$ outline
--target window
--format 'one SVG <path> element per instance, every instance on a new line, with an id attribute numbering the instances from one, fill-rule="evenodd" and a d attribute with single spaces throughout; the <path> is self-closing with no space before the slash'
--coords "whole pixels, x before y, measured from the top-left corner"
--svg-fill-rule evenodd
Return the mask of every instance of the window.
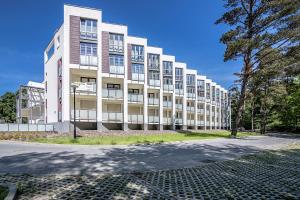
<path id="1" fill-rule="evenodd" d="M 209 99 L 210 99 L 210 83 L 206 83 L 206 98 Z"/>
<path id="2" fill-rule="evenodd" d="M 80 45 L 80 55 L 91 56 L 95 56 L 96 58 L 97 54 L 97 44 L 91 43 L 85 43 L 81 42 Z"/>
<path id="3" fill-rule="evenodd" d="M 120 84 L 107 84 L 107 89 L 121 89 Z"/>
<path id="4" fill-rule="evenodd" d="M 97 22 L 96 20 L 86 19 L 80 19 L 80 37 L 84 39 L 97 39 Z"/>
<path id="5" fill-rule="evenodd" d="M 212 86 L 212 101 L 216 101 L 215 100 L 216 93 L 215 86 Z"/>
<path id="6" fill-rule="evenodd" d="M 139 89 L 128 89 L 128 93 L 131 94 L 139 94 Z"/>
<path id="7" fill-rule="evenodd" d="M 159 72 L 151 71 L 149 73 L 149 79 L 159 80 L 160 79 L 159 76 L 160 75 Z"/>
<path id="8" fill-rule="evenodd" d="M 113 52 L 117 52 L 122 53 L 124 52 L 124 36 L 120 34 L 118 34 L 110 33 L 109 36 L 109 51 Z"/>
<path id="9" fill-rule="evenodd" d="M 183 76 L 183 69 L 179 68 L 175 68 L 175 76 L 176 80 L 182 80 Z"/>
<path id="10" fill-rule="evenodd" d="M 159 69 L 159 55 L 157 54 L 148 54 L 148 65 L 149 69 Z"/>
<path id="11" fill-rule="evenodd" d="M 96 78 L 82 77 L 81 76 L 80 81 L 86 83 L 84 82 L 89 82 L 96 83 Z"/>
<path id="12" fill-rule="evenodd" d="M 192 87 L 188 87 L 187 89 L 187 93 L 195 93 L 195 88 Z"/>
<path id="13" fill-rule="evenodd" d="M 163 74 L 166 75 L 172 75 L 172 68 L 173 66 L 172 62 L 167 61 L 163 61 Z"/>
<path id="14" fill-rule="evenodd" d="M 183 83 L 178 81 L 176 81 L 175 84 L 175 89 L 183 89 Z"/>
<path id="15" fill-rule="evenodd" d="M 216 92 L 216 98 L 219 103 L 220 101 L 220 89 L 217 89 Z"/>
<path id="16" fill-rule="evenodd" d="M 144 62 L 144 47 L 139 45 L 132 45 L 131 56 L 132 61 L 135 62 Z"/>
<path id="17" fill-rule="evenodd" d="M 172 80 L 172 78 L 163 78 L 163 84 L 166 85 L 173 85 Z"/>
<path id="18" fill-rule="evenodd" d="M 155 94 L 153 93 L 148 93 L 148 98 L 155 98 Z"/>
<path id="19" fill-rule="evenodd" d="M 144 74 L 144 65 L 142 64 L 132 64 L 132 73 L 143 74 Z"/>
<path id="20" fill-rule="evenodd" d="M 187 74 L 186 84 L 189 85 L 195 85 L 195 75 L 193 75 Z"/>
<path id="21" fill-rule="evenodd" d="M 109 62 L 110 66 L 124 66 L 124 57 L 121 55 L 110 55 L 109 58 Z"/>

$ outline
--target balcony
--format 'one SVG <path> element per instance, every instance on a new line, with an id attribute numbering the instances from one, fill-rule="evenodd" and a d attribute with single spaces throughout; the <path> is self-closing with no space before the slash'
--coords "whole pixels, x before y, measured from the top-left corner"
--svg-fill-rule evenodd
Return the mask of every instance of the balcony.
<path id="1" fill-rule="evenodd" d="M 187 106 L 186 110 L 189 112 L 195 112 L 195 107 L 191 106 Z"/>
<path id="2" fill-rule="evenodd" d="M 148 118 L 148 123 L 159 123 L 159 116 L 153 116 L 149 115 Z"/>
<path id="3" fill-rule="evenodd" d="M 109 44 L 109 52 L 118 53 L 122 53 L 120 54 L 124 53 L 124 46 L 122 45 L 117 45 Z"/>
<path id="4" fill-rule="evenodd" d="M 80 55 L 80 63 L 81 65 L 92 66 L 97 66 L 98 64 L 98 57 L 96 56 L 90 56 L 84 55 Z"/>
<path id="5" fill-rule="evenodd" d="M 203 116 L 204 112 L 204 109 L 199 109 L 198 107 L 197 112 L 198 114 L 202 114 Z"/>
<path id="6" fill-rule="evenodd" d="M 175 108 L 179 110 L 183 110 L 183 104 L 177 104 L 176 103 Z"/>
<path id="7" fill-rule="evenodd" d="M 144 61 L 144 55 L 134 55 L 136 56 L 131 56 L 131 60 L 132 62 L 143 63 Z"/>
<path id="8" fill-rule="evenodd" d="M 172 124 L 172 118 L 168 118 L 164 117 L 163 120 L 164 125 L 165 124 L 169 124 L 167 125 Z"/>
<path id="9" fill-rule="evenodd" d="M 187 120 L 187 125 L 190 126 L 194 126 L 195 124 L 195 120 Z"/>
<path id="10" fill-rule="evenodd" d="M 123 99 L 123 92 L 122 90 L 110 89 L 106 89 L 106 88 L 102 90 L 102 96 L 103 98 L 116 99 Z"/>
<path id="11" fill-rule="evenodd" d="M 175 89 L 175 94 L 178 95 L 183 95 L 183 89 Z"/>
<path id="12" fill-rule="evenodd" d="M 80 31 L 80 39 L 96 40 L 97 40 L 97 33 L 95 32 L 88 32 Z"/>
<path id="13" fill-rule="evenodd" d="M 96 110 L 80 109 L 76 109 L 75 112 L 76 116 L 76 120 L 79 121 L 96 121 Z M 73 121 L 74 117 L 74 110 L 71 110 L 71 118 Z"/>
<path id="14" fill-rule="evenodd" d="M 123 113 L 106 112 L 105 112 L 103 112 L 102 115 L 102 119 L 103 121 L 118 122 L 122 122 L 123 120 Z"/>
<path id="15" fill-rule="evenodd" d="M 157 105 L 158 107 L 159 103 L 159 98 L 148 98 L 148 105 Z"/>
<path id="16" fill-rule="evenodd" d="M 187 98 L 190 98 L 195 99 L 196 98 L 196 94 L 194 93 L 187 93 Z"/>
<path id="17" fill-rule="evenodd" d="M 151 70 L 155 70 L 159 71 L 160 65 L 155 63 L 148 63 L 148 69 Z"/>
<path id="18" fill-rule="evenodd" d="M 205 97 L 198 96 L 197 99 L 199 101 L 204 102 L 205 101 Z"/>
<path id="19" fill-rule="evenodd" d="M 166 91 L 173 91 L 173 85 L 168 85 L 164 84 L 163 86 L 163 90 Z"/>
<path id="20" fill-rule="evenodd" d="M 128 102 L 135 103 L 143 103 L 143 95 L 141 94 L 128 94 Z"/>
<path id="21" fill-rule="evenodd" d="M 109 72 L 113 74 L 118 74 L 123 75 L 125 72 L 125 67 L 123 66 L 112 66 L 114 65 L 110 66 L 110 71 Z"/>
<path id="22" fill-rule="evenodd" d="M 160 80 L 153 79 L 149 79 L 149 86 L 160 87 Z"/>
<path id="23" fill-rule="evenodd" d="M 178 81 L 182 81 L 183 80 L 183 76 L 181 75 L 175 75 L 175 80 Z"/>
<path id="24" fill-rule="evenodd" d="M 163 107 L 166 108 L 172 108 L 172 101 L 163 101 Z"/>
<path id="25" fill-rule="evenodd" d="M 204 121 L 202 120 L 198 120 L 197 123 L 198 126 L 204 126 Z"/>
<path id="26" fill-rule="evenodd" d="M 183 124 L 183 119 L 181 118 L 176 118 L 175 120 L 175 124 Z"/>
<path id="27" fill-rule="evenodd" d="M 145 80 L 145 78 L 144 74 L 136 73 L 132 73 L 132 80 L 135 81 L 144 82 Z"/>
<path id="28" fill-rule="evenodd" d="M 92 94 L 96 94 L 96 83 L 92 82 L 72 82 L 71 86 L 72 85 L 76 85 L 77 86 L 76 91 L 76 93 L 83 93 Z"/>
<path id="29" fill-rule="evenodd" d="M 143 122 L 143 115 L 128 115 L 128 122 L 131 123 L 138 124 L 142 124 Z"/>
<path id="30" fill-rule="evenodd" d="M 208 121 L 206 121 L 206 126 L 210 126 L 210 122 Z"/>

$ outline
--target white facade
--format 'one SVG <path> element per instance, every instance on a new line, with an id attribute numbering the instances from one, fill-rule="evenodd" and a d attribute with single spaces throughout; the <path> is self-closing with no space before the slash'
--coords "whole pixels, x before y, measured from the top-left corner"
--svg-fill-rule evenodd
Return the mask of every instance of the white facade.
<path id="1" fill-rule="evenodd" d="M 155 129 L 159 130 L 172 129 L 227 129 L 230 125 L 230 110 L 227 90 L 204 76 L 198 74 L 196 70 L 189 69 L 185 63 L 176 62 L 175 56 L 164 55 L 162 48 L 149 46 L 146 38 L 128 36 L 127 26 L 106 23 L 102 22 L 102 12 L 95 9 L 64 5 L 64 22 L 55 34 L 45 51 L 45 76 L 46 122 L 58 124 L 65 131 L 69 130 L 74 119 L 74 94 L 72 86 L 76 86 L 75 99 L 75 106 L 76 123 L 80 129 L 92 129 L 103 130 L 120 129 L 124 130 L 133 129 Z"/>

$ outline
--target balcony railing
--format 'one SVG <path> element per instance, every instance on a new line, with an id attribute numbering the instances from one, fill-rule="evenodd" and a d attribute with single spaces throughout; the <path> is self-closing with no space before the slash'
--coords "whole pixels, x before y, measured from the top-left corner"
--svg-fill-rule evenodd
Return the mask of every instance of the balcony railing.
<path id="1" fill-rule="evenodd" d="M 96 119 L 96 110 L 80 109 L 76 109 L 75 112 L 76 116 L 76 120 L 81 121 L 95 121 Z M 71 110 L 71 119 L 74 119 L 74 110 Z"/>
<path id="2" fill-rule="evenodd" d="M 153 79 L 149 79 L 149 86 L 161 87 L 160 86 L 160 80 Z"/>
<path id="3" fill-rule="evenodd" d="M 175 89 L 175 94 L 178 95 L 183 95 L 183 89 Z"/>
<path id="4" fill-rule="evenodd" d="M 96 56 L 90 56 L 84 55 L 80 55 L 80 64 L 82 65 L 93 66 L 97 66 L 98 64 L 98 57 Z"/>
<path id="5" fill-rule="evenodd" d="M 193 126 L 194 124 L 195 126 L 195 121 L 193 120 L 187 120 L 187 125 Z"/>
<path id="6" fill-rule="evenodd" d="M 208 121 L 206 121 L 206 126 L 210 126 L 210 122 Z"/>
<path id="7" fill-rule="evenodd" d="M 135 56 L 131 56 L 131 60 L 132 62 L 136 62 L 140 63 L 144 62 L 144 56 L 142 55 L 137 55 Z"/>
<path id="8" fill-rule="evenodd" d="M 113 121 L 122 122 L 123 120 L 123 113 L 109 112 L 103 112 L 102 115 L 102 120 L 105 121 Z"/>
<path id="9" fill-rule="evenodd" d="M 109 51 L 112 52 L 120 53 L 124 53 L 124 46 L 122 45 L 117 45 L 109 44 Z"/>
<path id="10" fill-rule="evenodd" d="M 148 118 L 148 123 L 159 123 L 159 116 L 153 116 L 149 115 Z"/>
<path id="11" fill-rule="evenodd" d="M 130 114 L 129 116 L 128 114 L 128 122 L 131 123 L 137 123 L 135 124 L 143 123 L 143 115 L 134 115 Z"/>
<path id="12" fill-rule="evenodd" d="M 110 73 L 115 74 L 124 74 L 125 72 L 125 67 L 123 66 L 115 66 L 111 65 L 110 68 Z"/>
<path id="13" fill-rule="evenodd" d="M 130 102 L 143 103 L 143 95 L 141 94 L 128 94 L 128 102 Z"/>
<path id="14" fill-rule="evenodd" d="M 118 99 L 122 99 L 123 97 L 123 92 L 122 90 L 110 89 L 102 89 L 102 96 L 103 98 Z"/>
<path id="15" fill-rule="evenodd" d="M 181 75 L 175 75 L 175 80 L 178 81 L 182 81 L 183 80 L 183 76 Z"/>
<path id="16" fill-rule="evenodd" d="M 157 98 L 148 98 L 148 105 L 159 105 L 159 99 Z"/>
<path id="17" fill-rule="evenodd" d="M 187 93 L 187 98 L 196 98 L 196 94 L 194 93 Z"/>
<path id="18" fill-rule="evenodd" d="M 202 97 L 198 96 L 197 99 L 199 101 L 204 102 L 205 101 L 205 97 Z"/>
<path id="19" fill-rule="evenodd" d="M 176 104 L 175 107 L 177 109 L 182 110 L 183 108 L 183 104 Z"/>
<path id="20" fill-rule="evenodd" d="M 172 101 L 163 101 L 163 107 L 168 108 L 172 108 Z"/>
<path id="21" fill-rule="evenodd" d="M 191 106 L 187 106 L 187 108 L 186 108 L 188 112 L 195 112 L 195 107 Z"/>
<path id="22" fill-rule="evenodd" d="M 163 123 L 166 124 L 172 124 L 172 118 L 163 117 L 165 118 L 163 118 Z"/>
<path id="23" fill-rule="evenodd" d="M 183 123 L 183 119 L 181 118 L 176 118 L 175 121 L 176 124 L 182 124 Z"/>
<path id="24" fill-rule="evenodd" d="M 97 33 L 89 32 L 80 31 L 80 38 L 82 39 L 97 40 Z"/>
<path id="25" fill-rule="evenodd" d="M 83 93 L 96 93 L 96 83 L 92 82 L 72 82 L 72 85 L 76 85 L 77 86 L 76 91 L 76 92 Z"/>
<path id="26" fill-rule="evenodd" d="M 168 91 L 173 91 L 173 85 L 169 85 L 165 84 L 163 86 L 163 90 Z"/>
<path id="27" fill-rule="evenodd" d="M 199 114 L 204 114 L 204 109 L 199 109 L 198 107 L 197 112 Z"/>
<path id="28" fill-rule="evenodd" d="M 144 74 L 136 73 L 132 73 L 132 79 L 133 81 L 137 81 L 144 82 L 145 78 Z"/>
<path id="29" fill-rule="evenodd" d="M 204 121 L 202 120 L 198 120 L 197 123 L 198 126 L 204 126 Z"/>

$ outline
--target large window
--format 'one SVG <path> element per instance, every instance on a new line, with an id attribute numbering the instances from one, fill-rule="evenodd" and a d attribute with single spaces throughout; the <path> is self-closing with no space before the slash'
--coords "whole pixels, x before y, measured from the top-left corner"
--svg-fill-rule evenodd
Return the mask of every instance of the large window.
<path id="1" fill-rule="evenodd" d="M 166 75 L 172 75 L 172 68 L 173 66 L 172 62 L 167 61 L 163 61 L 163 74 Z"/>
<path id="2" fill-rule="evenodd" d="M 195 88 L 192 87 L 188 87 L 187 89 L 187 93 L 195 93 Z"/>
<path id="3" fill-rule="evenodd" d="M 151 69 L 159 69 L 159 55 L 157 54 L 148 54 L 148 68 Z"/>
<path id="4" fill-rule="evenodd" d="M 183 69 L 179 68 L 175 68 L 175 79 L 178 80 L 182 80 L 183 76 Z"/>
<path id="5" fill-rule="evenodd" d="M 216 92 L 216 98 L 217 102 L 220 102 L 220 89 L 217 89 Z"/>
<path id="6" fill-rule="evenodd" d="M 144 65 L 142 64 L 132 64 L 132 73 L 143 74 L 144 74 Z"/>
<path id="7" fill-rule="evenodd" d="M 84 39 L 97 39 L 97 22 L 96 20 L 86 19 L 80 19 L 80 37 Z"/>
<path id="8" fill-rule="evenodd" d="M 215 101 L 216 93 L 215 86 L 212 86 L 212 101 Z"/>
<path id="9" fill-rule="evenodd" d="M 132 45 L 131 56 L 132 61 L 135 62 L 144 62 L 144 47 L 139 45 Z"/>
<path id="10" fill-rule="evenodd" d="M 206 83 L 206 99 L 210 99 L 210 83 Z"/>
<path id="11" fill-rule="evenodd" d="M 181 89 L 179 90 L 183 89 L 183 83 L 179 81 L 176 81 L 175 84 L 175 89 Z"/>
<path id="12" fill-rule="evenodd" d="M 109 62 L 110 66 L 124 66 L 124 56 L 120 55 L 110 55 L 109 58 Z"/>
<path id="13" fill-rule="evenodd" d="M 172 80 L 172 78 L 163 78 L 163 84 L 166 85 L 173 85 Z"/>
<path id="14" fill-rule="evenodd" d="M 91 43 L 82 43 L 81 41 L 80 46 L 80 55 L 91 56 L 97 56 L 97 44 Z"/>
<path id="15" fill-rule="evenodd" d="M 195 75 L 187 74 L 186 84 L 189 85 L 195 85 Z"/>
<path id="16" fill-rule="evenodd" d="M 110 33 L 109 36 L 109 51 L 113 52 L 117 52 L 122 53 L 124 52 L 124 36 L 120 34 L 118 34 Z"/>

